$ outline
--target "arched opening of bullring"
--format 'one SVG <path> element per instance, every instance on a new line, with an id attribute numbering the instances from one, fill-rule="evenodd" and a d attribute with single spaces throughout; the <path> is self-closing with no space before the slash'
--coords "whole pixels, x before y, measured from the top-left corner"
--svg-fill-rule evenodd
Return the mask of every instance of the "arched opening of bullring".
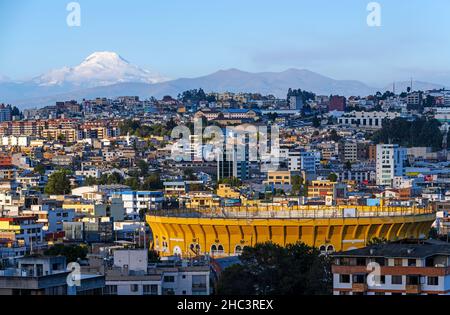
<path id="1" fill-rule="evenodd" d="M 215 255 L 222 254 L 224 253 L 224 249 L 223 245 L 219 244 L 218 245 L 214 244 L 211 247 L 211 252 L 210 250 L 211 255 Z"/>
<path id="2" fill-rule="evenodd" d="M 200 245 L 198 244 L 191 243 L 190 245 L 190 249 L 192 253 L 193 252 L 197 254 L 199 254 L 201 249 Z"/>
<path id="3" fill-rule="evenodd" d="M 175 246 L 173 250 L 173 254 L 177 256 L 181 256 L 182 255 L 182 251 L 180 247 L 179 246 Z"/>
<path id="4" fill-rule="evenodd" d="M 321 245 L 319 248 L 320 253 L 323 254 L 326 252 L 326 246 L 325 245 Z"/>

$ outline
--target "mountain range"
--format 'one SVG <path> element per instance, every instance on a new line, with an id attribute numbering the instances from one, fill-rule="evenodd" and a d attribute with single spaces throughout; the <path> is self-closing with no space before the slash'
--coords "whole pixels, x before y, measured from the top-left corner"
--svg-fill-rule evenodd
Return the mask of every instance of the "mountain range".
<path id="1" fill-rule="evenodd" d="M 75 99 L 79 100 L 100 97 L 115 97 L 129 95 L 147 98 L 153 96 L 159 98 L 168 95 L 175 97 L 184 90 L 201 88 L 208 92 L 252 92 L 266 94 L 272 94 L 278 97 L 285 97 L 289 88 L 306 90 L 325 95 L 336 94 L 348 96 L 355 95 L 365 96 L 379 91 L 392 90 L 392 84 L 382 89 L 369 86 L 359 81 L 351 80 L 336 80 L 308 70 L 290 69 L 280 72 L 268 72 L 252 73 L 235 69 L 221 70 L 206 76 L 194 78 L 183 78 L 172 80 L 156 72 L 143 69 L 130 63 L 114 52 L 96 52 L 87 57 L 82 63 L 74 67 L 64 67 L 60 69 L 53 70 L 29 80 L 21 82 L 12 81 L 6 77 L 0 75 L 0 102 L 10 103 L 21 108 L 38 107 L 51 105 L 58 101 Z M 442 85 L 424 82 L 414 81 L 413 85 L 414 89 L 422 90 L 445 87 Z M 396 91 L 404 91 L 411 82 L 396 82 Z"/>

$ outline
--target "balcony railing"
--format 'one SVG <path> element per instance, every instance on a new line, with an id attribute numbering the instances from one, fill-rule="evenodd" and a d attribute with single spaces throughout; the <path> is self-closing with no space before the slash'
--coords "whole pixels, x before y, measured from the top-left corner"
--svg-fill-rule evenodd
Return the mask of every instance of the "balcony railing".
<path id="1" fill-rule="evenodd" d="M 421 285 L 417 284 L 411 285 L 413 284 L 408 285 L 408 283 L 405 287 L 405 290 L 407 294 L 420 294 L 421 292 Z"/>
<path id="2" fill-rule="evenodd" d="M 368 285 L 365 283 L 353 283 L 352 286 L 352 291 L 355 292 L 361 293 L 362 292 L 366 292 L 368 289 Z"/>

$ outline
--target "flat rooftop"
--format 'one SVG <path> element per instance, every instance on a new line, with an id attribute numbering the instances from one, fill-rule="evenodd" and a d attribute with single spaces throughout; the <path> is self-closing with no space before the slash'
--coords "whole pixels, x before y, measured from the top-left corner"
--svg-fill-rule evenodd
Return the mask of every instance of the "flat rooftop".
<path id="1" fill-rule="evenodd" d="M 342 257 L 356 257 L 401 258 L 410 258 L 423 259 L 428 257 L 437 255 L 450 256 L 450 243 L 432 240 L 414 241 L 408 240 L 410 241 L 402 241 L 390 243 L 372 245 L 364 248 L 335 253 L 332 256 L 337 258 Z"/>

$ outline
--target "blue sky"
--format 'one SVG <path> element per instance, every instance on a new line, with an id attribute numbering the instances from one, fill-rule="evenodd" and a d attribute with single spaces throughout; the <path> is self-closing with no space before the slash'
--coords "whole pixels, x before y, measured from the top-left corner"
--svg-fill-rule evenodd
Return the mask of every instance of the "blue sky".
<path id="1" fill-rule="evenodd" d="M 284 70 L 290 68 L 305 68 L 338 79 L 356 79 L 371 84 L 384 85 L 395 80 L 407 80 L 411 77 L 435 81 L 450 72 L 449 60 L 450 52 L 450 18 L 450 0 L 379 0 L 381 7 L 381 27 L 368 27 L 366 6 L 371 1 L 351 0 L 239 0 L 112 0 L 79 0 L 81 7 L 81 27 L 71 29 L 66 23 L 68 0 L 0 0 L 0 74 L 16 79 L 29 78 L 54 68 L 76 65 L 94 51 L 114 51 L 136 65 L 154 70 L 173 78 L 205 75 L 220 69 L 236 68 L 254 72 Z"/>

